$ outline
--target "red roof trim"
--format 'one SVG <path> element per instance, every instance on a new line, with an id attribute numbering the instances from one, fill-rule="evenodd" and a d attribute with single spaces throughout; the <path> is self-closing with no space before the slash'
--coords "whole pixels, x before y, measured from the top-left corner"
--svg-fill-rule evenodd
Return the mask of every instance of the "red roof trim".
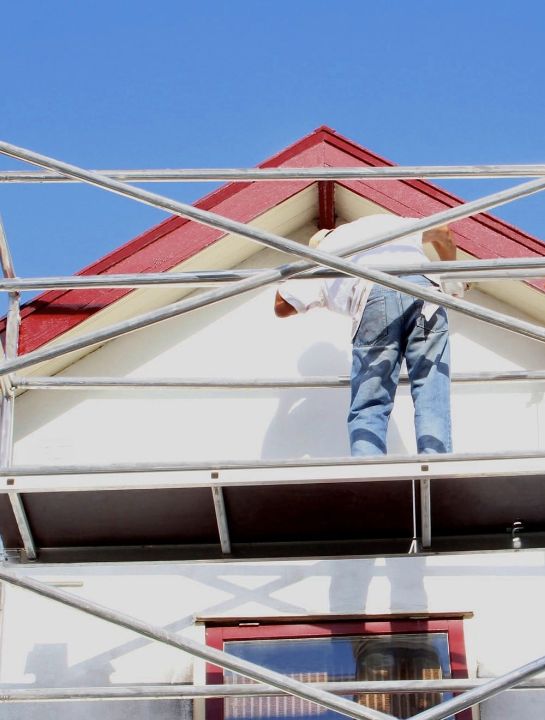
<path id="1" fill-rule="evenodd" d="M 166 271 L 191 257 L 219 239 L 223 233 L 181 217 L 171 217 L 82 270 L 78 274 L 132 273 Z M 132 291 L 124 289 L 84 290 L 47 291 L 22 308 L 20 352 L 29 352 L 54 339 Z M 391 166 L 395 164 L 338 135 L 332 128 L 322 126 L 259 165 L 260 167 L 295 166 Z M 393 181 L 345 181 L 338 184 L 398 214 L 422 216 L 456 205 L 464 201 L 426 181 L 418 180 Z M 508 257 L 530 255 L 545 255 L 545 245 L 535 238 L 488 214 L 481 214 L 469 219 L 457 222 L 454 227 L 460 248 L 477 257 Z M 246 223 L 313 183 L 287 181 L 271 183 L 248 182 L 226 184 L 195 203 L 197 207 L 214 211 Z M 545 291 L 544 281 L 532 281 L 530 285 Z M 0 332 L 5 328 L 5 321 L 0 321 Z"/>
<path id="2" fill-rule="evenodd" d="M 511 239 L 527 247 L 540 255 L 545 255 L 545 247 L 543 242 L 514 226 L 487 213 L 482 213 L 471 218 L 499 232 L 506 234 Z M 395 167 L 397 164 L 372 153 L 341 136 L 335 134 L 334 136 L 328 136 L 326 142 L 332 147 L 352 156 L 357 160 L 373 167 L 378 167 L 382 166 Z M 447 207 L 454 207 L 465 202 L 462 198 L 456 196 L 443 189 L 423 180 L 400 180 L 398 181 L 384 181 L 380 184 L 387 184 L 391 187 L 398 183 L 411 187 L 437 200 Z M 371 188 L 376 189 L 380 181 L 377 181 L 371 186 L 366 181 L 360 181 L 367 189 Z M 339 164 L 326 162 L 326 165 L 339 166 Z M 384 193 L 384 200 L 388 199 L 390 193 Z"/>

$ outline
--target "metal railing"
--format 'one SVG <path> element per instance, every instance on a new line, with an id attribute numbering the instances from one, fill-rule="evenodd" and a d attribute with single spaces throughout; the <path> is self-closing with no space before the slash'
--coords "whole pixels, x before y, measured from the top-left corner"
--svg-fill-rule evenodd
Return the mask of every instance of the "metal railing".
<path id="1" fill-rule="evenodd" d="M 270 685 L 258 684 L 250 685 L 242 684 L 200 685 L 121 685 L 79 688 L 75 687 L 52 688 L 0 686 L 0 703 L 45 702 L 72 700 L 134 700 L 234 698 L 246 698 L 280 696 L 286 694 Z M 336 695 L 351 695 L 365 693 L 385 693 L 389 694 L 455 692 L 462 692 L 481 687 L 491 679 L 479 678 L 475 679 L 351 681 L 338 682 L 306 683 L 309 687 L 324 690 Z M 545 680 L 537 678 L 523 681 L 504 690 L 545 690 Z"/>
<path id="2" fill-rule="evenodd" d="M 156 464 L 35 468 L 12 465 L 14 391 L 91 388 L 223 388 L 346 387 L 348 378 L 258 379 L 254 380 L 154 378 L 27 378 L 14 374 L 19 370 L 81 350 L 193 310 L 293 276 L 326 277 L 339 273 L 372 281 L 399 290 L 541 342 L 545 340 L 545 328 L 402 280 L 403 274 L 423 271 L 423 266 L 367 268 L 344 259 L 356 252 L 468 217 L 545 189 L 545 165 L 388 167 L 376 168 L 293 168 L 205 170 L 117 170 L 89 171 L 0 141 L 0 153 L 47 169 L 45 173 L 11 171 L 0 173 L 0 182 L 83 182 L 251 240 L 303 259 L 273 269 L 249 271 L 205 271 L 188 273 L 30 278 L 16 278 L 3 228 L 0 234 L 0 261 L 5 280 L 0 280 L 0 290 L 9 293 L 5 357 L 0 360 L 1 417 L 0 422 L 0 477 L 12 480 L 8 493 L 28 559 L 36 559 L 36 549 L 18 492 L 22 484 L 14 485 L 14 478 L 24 478 L 25 492 L 44 491 L 44 486 L 32 488 L 32 477 L 44 475 L 68 476 L 79 473 L 93 477 L 109 474 L 185 471 L 187 466 L 166 467 Z M 131 182 L 309 180 L 430 178 L 531 177 L 539 178 L 409 223 L 401 230 L 384 233 L 349 248 L 339 255 L 332 255 L 224 217 L 127 184 Z M 395 720 L 391 716 L 334 695 L 348 690 L 332 682 L 319 686 L 307 685 L 127 616 L 6 570 L 0 570 L 0 580 L 26 589 L 180 649 L 269 686 L 205 688 L 116 688 L 0 691 L 0 701 L 125 697 L 198 697 L 218 695 L 288 693 L 351 717 L 373 720 Z M 213 287 L 217 288 L 68 341 L 17 356 L 18 333 L 20 324 L 19 293 L 26 290 L 86 287 L 161 287 L 167 285 Z M 516 685 L 545 668 L 543 657 L 499 678 L 487 681 L 404 681 L 400 683 L 357 683 L 360 692 L 424 692 L 433 689 L 464 691 L 459 696 L 414 716 L 413 720 L 439 720 Z M 544 277 L 545 258 L 515 258 L 427 264 L 424 271 L 461 279 L 484 280 Z M 392 479 L 388 468 L 398 462 L 397 476 L 421 479 L 423 526 L 429 534 L 429 479 L 419 476 L 415 466 L 423 457 L 370 460 L 377 480 Z M 545 381 L 545 371 L 516 371 L 502 373 L 478 373 L 454 375 L 453 382 L 500 381 Z M 485 462 L 501 459 L 519 461 L 520 455 L 494 455 L 426 457 L 438 478 L 451 461 Z M 223 553 L 231 552 L 220 478 L 217 483 L 207 479 L 213 495 Z M 346 467 L 365 465 L 365 461 L 342 459 L 336 465 Z M 543 463 L 543 454 L 538 451 L 523 456 Z M 307 466 L 327 468 L 326 461 L 308 461 Z M 94 479 L 77 489 L 96 489 Z M 121 480 L 122 487 L 136 486 Z M 227 466 L 223 470 L 245 470 Z M 294 460 L 283 464 L 293 468 Z"/>
<path id="3" fill-rule="evenodd" d="M 236 282 L 256 275 L 257 271 L 239 269 L 219 271 L 194 271 L 170 273 L 113 274 L 23 278 L 10 277 L 0 280 L 0 291 L 6 292 L 63 289 L 113 288 L 118 287 L 137 288 L 158 286 L 193 287 L 212 287 Z M 475 260 L 471 261 L 445 261 L 406 265 L 402 267 L 387 265 L 377 265 L 373 267 L 377 270 L 395 276 L 410 275 L 424 273 L 428 275 L 439 275 L 444 279 L 455 279 L 478 282 L 510 278 L 525 279 L 544 276 L 545 258 L 533 257 L 532 258 Z M 322 268 L 309 271 L 295 276 L 299 279 L 329 278 L 342 276 L 339 272 Z"/>
<path id="4" fill-rule="evenodd" d="M 287 180 L 406 179 L 450 179 L 463 178 L 468 179 L 491 178 L 530 177 L 545 176 L 545 164 L 503 164 L 498 165 L 428 166 L 337 167 L 293 168 L 228 168 L 160 169 L 114 170 L 110 169 L 94 170 L 95 173 L 115 179 L 130 182 L 235 182 Z M 78 182 L 78 179 L 55 171 L 43 173 L 24 171 L 0 171 L 0 183 L 65 183 Z"/>

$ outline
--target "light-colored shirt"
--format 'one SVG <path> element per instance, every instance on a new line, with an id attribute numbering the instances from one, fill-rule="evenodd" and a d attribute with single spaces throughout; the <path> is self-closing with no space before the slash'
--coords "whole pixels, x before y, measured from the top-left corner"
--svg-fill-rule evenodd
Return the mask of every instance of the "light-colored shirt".
<path id="1" fill-rule="evenodd" d="M 373 282 L 358 278 L 346 276 L 333 279 L 290 280 L 280 285 L 279 294 L 300 313 L 306 312 L 312 308 L 321 307 L 352 317 L 352 336 L 357 331 Z M 405 218 L 389 214 L 377 214 L 363 217 L 339 227 L 329 233 L 319 245 L 320 250 L 337 254 L 359 242 L 411 224 L 416 218 Z M 423 250 L 422 233 L 418 232 L 404 238 L 391 241 L 370 250 L 358 252 L 349 257 L 352 261 L 363 266 L 424 264 L 429 261 Z"/>

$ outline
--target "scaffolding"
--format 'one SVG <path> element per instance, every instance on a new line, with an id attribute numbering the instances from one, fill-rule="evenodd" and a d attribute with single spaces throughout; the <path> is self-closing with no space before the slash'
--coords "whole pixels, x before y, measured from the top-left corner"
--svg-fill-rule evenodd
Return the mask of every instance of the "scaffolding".
<path id="1" fill-rule="evenodd" d="M 347 386 L 347 378 L 262 379 L 255 380 L 155 378 L 131 379 L 107 377 L 23 377 L 16 372 L 75 351 L 89 348 L 134 331 L 293 276 L 310 278 L 343 275 L 369 280 L 540 342 L 545 341 L 545 328 L 405 281 L 403 275 L 424 271 L 462 280 L 482 280 L 544 277 L 545 258 L 463 261 L 403 267 L 364 267 L 344 258 L 360 251 L 471 216 L 503 204 L 545 190 L 545 165 L 426 167 L 225 169 L 199 170 L 86 170 L 1 141 L 0 153 L 45 169 L 46 173 L 9 171 L 0 174 L 0 182 L 83 182 L 298 257 L 297 261 L 271 269 L 251 271 L 204 271 L 187 273 L 30 278 L 16 277 L 4 231 L 0 224 L 0 261 L 4 277 L 0 290 L 9 294 L 4 357 L 0 361 L 1 416 L 0 423 L 0 492 L 8 494 L 28 560 L 36 560 L 37 550 L 19 493 L 174 487 L 208 487 L 213 495 L 222 552 L 230 554 L 230 537 L 222 491 L 228 485 L 332 482 L 339 479 L 358 483 L 365 467 L 365 480 L 382 482 L 405 478 L 421 485 L 422 547 L 431 545 L 430 480 L 475 475 L 493 477 L 506 472 L 517 474 L 544 472 L 544 452 L 475 454 L 347 459 L 245 463 L 136 463 L 47 467 L 13 465 L 14 396 L 17 390 L 62 391 L 86 388 L 211 388 L 234 389 L 305 387 L 335 388 Z M 133 186 L 128 182 L 320 180 L 386 178 L 531 177 L 530 181 L 407 224 L 403 229 L 385 233 L 357 244 L 334 256 L 268 232 Z M 254 680 L 258 685 L 184 686 L 48 689 L 0 689 L 0 702 L 14 702 L 122 698 L 130 699 L 220 697 L 287 693 L 359 720 L 397 720 L 392 716 L 336 695 L 358 692 L 405 692 L 454 691 L 460 694 L 414 716 L 411 720 L 440 720 L 511 688 L 545 688 L 545 681 L 527 679 L 545 669 L 545 656 L 492 680 L 465 680 L 370 682 L 307 684 L 170 632 L 4 568 L 0 570 L 1 580 L 133 631 Z M 20 293 L 27 290 L 71 288 L 162 287 L 166 285 L 210 287 L 208 291 L 68 341 L 19 356 Z M 466 373 L 452 376 L 454 382 L 545 380 L 545 371 L 515 371 L 502 373 Z M 45 475 L 50 481 L 45 485 L 38 480 Z"/>

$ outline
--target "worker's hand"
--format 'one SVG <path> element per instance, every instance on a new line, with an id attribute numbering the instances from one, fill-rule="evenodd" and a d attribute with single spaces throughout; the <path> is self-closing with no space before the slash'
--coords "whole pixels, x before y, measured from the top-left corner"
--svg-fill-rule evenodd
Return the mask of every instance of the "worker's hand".
<path id="1" fill-rule="evenodd" d="M 280 295 L 277 291 L 275 297 L 274 311 L 276 316 L 282 318 L 288 317 L 297 314 L 297 310 Z"/>
<path id="2" fill-rule="evenodd" d="M 441 260 L 446 261 L 456 260 L 456 246 L 453 235 L 448 225 L 439 227 L 429 230 L 423 232 L 422 239 L 423 243 L 431 243 Z"/>

